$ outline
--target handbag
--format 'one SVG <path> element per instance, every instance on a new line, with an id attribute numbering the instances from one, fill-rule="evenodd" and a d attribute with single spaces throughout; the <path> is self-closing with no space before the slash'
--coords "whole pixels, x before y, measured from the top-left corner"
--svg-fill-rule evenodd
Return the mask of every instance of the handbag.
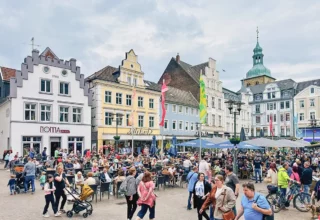
<path id="1" fill-rule="evenodd" d="M 272 207 L 273 206 L 269 206 L 271 207 L 272 214 L 270 215 L 263 215 L 263 216 L 262 220 L 274 220 L 274 213 Z M 259 194 L 257 198 L 254 202 L 254 203 L 258 203 L 257 202 L 260 196 Z"/>
<path id="2" fill-rule="evenodd" d="M 223 220 L 234 220 L 235 218 L 234 212 L 231 210 L 230 210 L 226 212 L 223 212 Z M 219 208 L 220 211 L 222 211 L 221 209 L 223 206 L 226 195 L 226 188 L 224 191 L 224 195 L 222 203 L 222 206 L 220 207 Z"/>

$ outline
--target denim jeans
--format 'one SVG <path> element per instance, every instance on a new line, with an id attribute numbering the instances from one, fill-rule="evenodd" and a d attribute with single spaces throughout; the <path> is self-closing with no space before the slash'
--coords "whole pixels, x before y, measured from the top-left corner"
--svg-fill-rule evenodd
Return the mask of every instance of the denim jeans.
<path id="1" fill-rule="evenodd" d="M 31 176 L 27 176 L 26 175 L 24 184 L 25 190 L 26 193 L 29 189 L 28 190 L 28 186 L 29 182 L 31 182 L 32 190 L 32 192 L 35 192 L 35 185 L 34 180 L 35 182 L 35 176 L 33 175 Z"/>
<path id="2" fill-rule="evenodd" d="M 141 205 L 141 209 L 138 213 L 137 216 L 141 219 L 143 219 L 145 215 L 149 208 L 149 219 L 154 219 L 155 217 L 155 204 L 152 208 L 148 205 L 144 204 Z"/>
<path id="3" fill-rule="evenodd" d="M 210 207 L 210 216 L 209 214 L 210 220 L 214 220 L 214 210 L 211 204 Z"/>
<path id="4" fill-rule="evenodd" d="M 192 193 L 193 192 L 189 192 L 188 202 L 187 209 L 192 209 L 191 205 Z"/>
<path id="5" fill-rule="evenodd" d="M 303 185 L 303 190 L 304 188 L 303 192 L 309 194 L 310 186 L 311 185 Z M 310 197 L 309 196 L 307 197 L 308 203 L 309 205 L 310 203 Z M 305 199 L 306 198 L 302 198 L 304 202 Z"/>
<path id="6" fill-rule="evenodd" d="M 11 194 L 15 192 L 15 185 L 10 185 L 10 192 Z"/>
<path id="7" fill-rule="evenodd" d="M 262 182 L 261 177 L 261 169 L 259 169 L 255 168 L 254 170 L 255 174 L 256 184 L 258 181 L 258 176 L 259 174 L 259 178 L 260 184 Z"/>

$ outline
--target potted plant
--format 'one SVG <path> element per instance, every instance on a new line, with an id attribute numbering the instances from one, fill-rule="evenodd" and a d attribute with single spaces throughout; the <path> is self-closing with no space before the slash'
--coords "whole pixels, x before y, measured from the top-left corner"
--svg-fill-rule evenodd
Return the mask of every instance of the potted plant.
<path id="1" fill-rule="evenodd" d="M 317 144 L 319 143 L 317 141 L 313 141 L 309 143 L 312 145 Z"/>
<path id="2" fill-rule="evenodd" d="M 120 141 L 120 136 L 114 136 L 114 138 L 113 136 L 114 140 L 118 141 L 119 139 Z"/>
<path id="3" fill-rule="evenodd" d="M 229 139 L 232 144 L 236 145 L 240 143 L 240 138 L 236 137 L 237 138 L 231 138 Z"/>

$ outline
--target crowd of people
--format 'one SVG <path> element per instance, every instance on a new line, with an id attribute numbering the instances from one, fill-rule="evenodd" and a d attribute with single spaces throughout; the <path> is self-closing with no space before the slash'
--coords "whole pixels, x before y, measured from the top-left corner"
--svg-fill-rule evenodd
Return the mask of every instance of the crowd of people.
<path id="1" fill-rule="evenodd" d="M 156 194 L 154 190 L 160 183 L 157 178 L 162 175 L 166 183 L 174 186 L 179 181 L 187 181 L 189 194 L 187 204 L 187 211 L 193 208 L 197 209 L 198 219 L 217 220 L 224 219 L 229 216 L 239 219 L 243 214 L 246 220 L 261 219 L 263 215 L 271 215 L 272 211 L 265 197 L 255 191 L 255 185 L 251 178 L 258 184 L 263 181 L 278 188 L 284 196 L 291 179 L 300 183 L 303 191 L 309 193 L 312 181 L 312 176 L 316 174 L 320 166 L 317 152 L 309 153 L 294 151 L 289 152 L 272 150 L 261 152 L 239 152 L 237 160 L 238 176 L 233 171 L 233 158 L 230 151 L 208 152 L 201 154 L 201 160 L 197 152 L 180 154 L 176 158 L 166 154 L 161 159 L 158 155 L 128 154 L 119 154 L 105 155 L 101 152 L 97 153 L 87 151 L 82 155 L 78 152 L 68 154 L 65 149 L 57 149 L 53 157 L 47 156 L 46 147 L 40 155 L 36 155 L 31 148 L 23 158 L 10 152 L 4 155 L 5 167 L 14 172 L 15 165 L 23 164 L 24 182 L 23 192 L 27 193 L 30 189 L 32 194 L 36 191 L 35 180 L 39 178 L 40 188 L 44 191 L 46 203 L 43 212 L 43 217 L 49 217 L 48 208 L 51 203 L 54 216 L 59 216 L 65 212 L 64 207 L 67 200 L 64 188 L 71 186 L 80 192 L 81 184 L 98 185 L 102 183 L 110 183 L 110 195 L 124 194 L 127 204 L 127 219 L 132 219 L 138 206 L 142 207 L 137 215 L 137 219 L 143 219 L 149 209 L 149 219 L 155 219 Z M 239 178 L 251 180 L 242 184 L 243 194 L 240 207 L 236 207 L 236 200 L 238 199 L 241 186 Z M 16 178 L 13 174 L 8 183 L 12 196 L 16 193 Z M 312 194 L 313 198 L 320 199 L 320 182 L 318 182 Z M 69 182 L 70 175 L 74 181 Z"/>

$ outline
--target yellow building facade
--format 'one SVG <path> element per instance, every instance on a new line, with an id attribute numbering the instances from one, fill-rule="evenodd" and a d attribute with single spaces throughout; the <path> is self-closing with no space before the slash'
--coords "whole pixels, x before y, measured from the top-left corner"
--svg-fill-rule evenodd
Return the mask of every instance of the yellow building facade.
<path id="1" fill-rule="evenodd" d="M 144 74 L 138 61 L 138 57 L 133 50 L 130 50 L 118 68 L 108 66 L 98 71 L 86 79 L 88 81 L 93 94 L 92 121 L 92 144 L 93 148 L 101 149 L 106 145 L 114 145 L 116 136 L 120 137 L 118 144 L 119 148 L 132 148 L 132 139 L 135 147 L 142 147 L 151 145 L 152 138 L 154 134 L 159 141 L 160 136 L 159 119 L 159 104 L 161 92 L 159 84 L 144 80 Z"/>

